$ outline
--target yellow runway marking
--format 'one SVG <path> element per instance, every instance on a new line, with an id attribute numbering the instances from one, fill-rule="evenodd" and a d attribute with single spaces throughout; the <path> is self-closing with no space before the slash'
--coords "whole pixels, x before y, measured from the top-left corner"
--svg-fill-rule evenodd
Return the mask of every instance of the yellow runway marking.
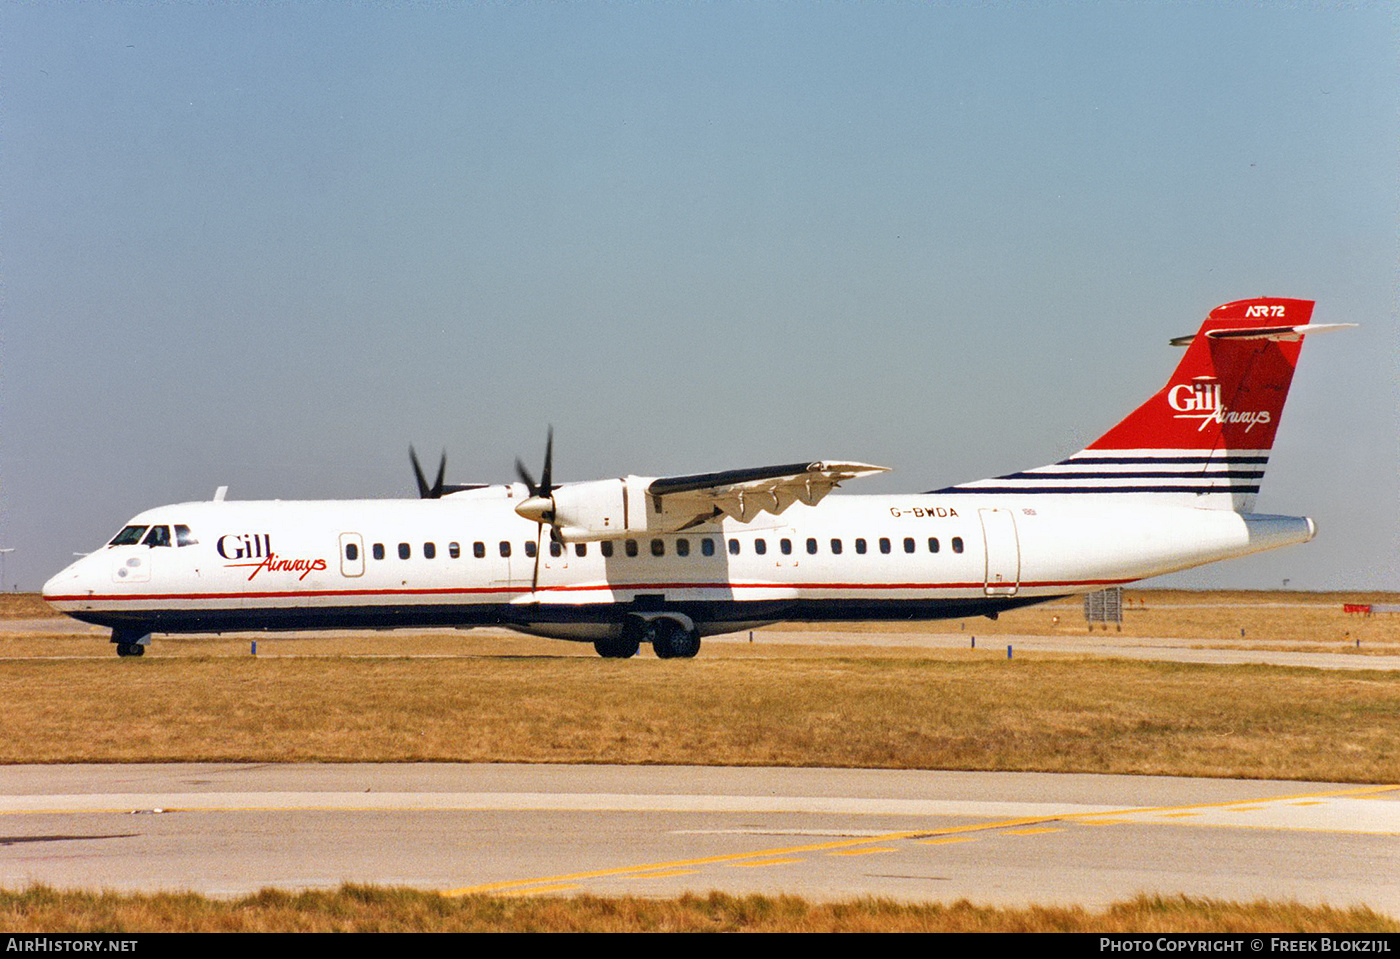
<path id="1" fill-rule="evenodd" d="M 1148 807 L 1099 813 L 1069 814 L 1061 818 L 1084 821 L 1095 820 L 1108 816 L 1159 814 L 1164 815 L 1189 810 L 1227 809 L 1231 807 L 1257 804 L 1262 801 L 1258 797 L 1252 799 L 1176 806 Z M 1281 803 L 1298 800 L 1317 800 L 1349 796 L 1356 797 L 1378 794 L 1400 790 L 1400 784 L 1371 785 L 1319 792 L 1270 797 L 1266 800 L 1270 803 Z"/>
<path id="2" fill-rule="evenodd" d="M 1011 827 L 1055 821 L 1056 817 L 1041 816 L 956 827 L 907 831 L 830 842 L 728 854 L 678 861 L 619 867 L 553 876 L 498 882 L 447 890 L 442 894 L 452 896 L 500 892 L 548 883 L 573 882 L 588 879 L 620 877 L 661 869 L 719 864 L 742 865 L 758 860 L 772 860 L 797 854 L 857 848 L 877 843 Z"/>
<path id="3" fill-rule="evenodd" d="M 729 863 L 730 868 L 748 868 L 795 863 L 806 861 L 797 856 L 796 858 L 779 858 L 740 862 Z"/>
<path id="4" fill-rule="evenodd" d="M 545 893 L 560 892 L 578 888 L 577 884 L 553 884 L 503 892 L 499 895 L 521 897 Z"/>
<path id="5" fill-rule="evenodd" d="M 1190 816 L 1201 810 L 1257 807 L 1261 800 L 1256 797 L 1251 799 L 1188 805 L 1118 809 L 1094 813 L 1066 813 L 997 821 L 953 827 L 895 832 L 875 836 L 659 863 L 654 863 L 476 885 L 446 891 L 443 895 L 458 896 L 482 893 L 508 894 L 514 891 L 534 892 L 567 888 L 582 880 L 615 877 L 633 877 L 663 869 L 677 869 L 706 865 L 757 866 L 802 861 L 796 854 L 856 850 L 879 843 L 911 840 L 924 844 L 937 844 L 971 840 L 967 833 L 1006 832 L 1021 827 L 1034 827 L 1056 822 L 1107 824 L 1115 822 L 1142 823 L 1141 816 Z M 1267 798 L 1269 804 L 1350 796 L 1369 796 L 1400 790 L 1400 784 L 1366 786 Z"/>
<path id="6" fill-rule="evenodd" d="M 1060 827 L 1043 827 L 1039 828 L 1034 828 L 1008 831 L 1001 834 L 1003 835 L 1011 835 L 1020 836 L 1059 832 L 1064 830 Z"/>
<path id="7" fill-rule="evenodd" d="M 676 869 L 664 871 L 643 873 L 637 874 L 632 878 L 643 879 L 663 878 L 695 874 L 700 870 L 688 869 Z"/>
<path id="8" fill-rule="evenodd" d="M 844 850 L 835 851 L 828 853 L 828 855 L 837 856 L 854 856 L 897 851 L 894 847 L 876 847 L 871 848 Z"/>
<path id="9" fill-rule="evenodd" d="M 927 845 L 937 845 L 963 843 L 968 843 L 977 841 L 977 837 L 966 837 L 959 836 L 955 837 L 915 840 L 916 843 Z"/>

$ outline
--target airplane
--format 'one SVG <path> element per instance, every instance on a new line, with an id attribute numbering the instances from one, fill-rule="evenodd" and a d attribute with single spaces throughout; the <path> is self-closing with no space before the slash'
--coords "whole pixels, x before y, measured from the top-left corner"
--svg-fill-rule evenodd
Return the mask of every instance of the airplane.
<path id="1" fill-rule="evenodd" d="M 1313 301 L 1264 297 L 1231 302 L 1212 310 L 1196 334 L 1171 340 L 1187 349 L 1165 386 L 1096 441 L 1060 462 L 917 494 L 832 495 L 837 486 L 886 469 L 864 463 L 826 460 L 668 477 L 634 476 L 555 484 L 551 429 L 539 481 L 517 460 L 518 483 L 450 487 L 444 482 L 445 454 L 431 484 L 410 447 L 419 499 L 323 501 L 227 501 L 222 487 L 212 500 L 158 507 L 134 516 L 108 544 L 76 561 L 45 584 L 42 595 L 55 608 L 82 621 L 110 628 L 118 656 L 141 656 L 153 634 L 365 628 L 501 626 L 529 634 L 592 643 L 603 658 L 631 658 L 646 644 L 661 658 L 693 658 L 705 637 L 780 621 L 926 620 L 987 615 L 1310 540 L 1317 530 L 1311 518 L 1252 513 L 1304 336 L 1355 324 L 1312 324 Z"/>

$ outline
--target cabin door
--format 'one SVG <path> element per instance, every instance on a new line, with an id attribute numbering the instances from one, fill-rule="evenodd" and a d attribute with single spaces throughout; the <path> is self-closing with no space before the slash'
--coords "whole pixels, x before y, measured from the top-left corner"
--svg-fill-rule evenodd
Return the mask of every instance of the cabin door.
<path id="1" fill-rule="evenodd" d="M 365 569 L 364 548 L 361 535 L 357 533 L 342 533 L 339 538 L 340 546 L 340 566 L 342 574 L 347 577 L 358 577 L 364 575 Z"/>
<path id="2" fill-rule="evenodd" d="M 979 509 L 979 515 L 984 535 L 985 557 L 985 594 L 989 596 L 1012 596 L 1018 592 L 1020 568 L 1019 543 L 1013 514 L 1008 509 Z"/>

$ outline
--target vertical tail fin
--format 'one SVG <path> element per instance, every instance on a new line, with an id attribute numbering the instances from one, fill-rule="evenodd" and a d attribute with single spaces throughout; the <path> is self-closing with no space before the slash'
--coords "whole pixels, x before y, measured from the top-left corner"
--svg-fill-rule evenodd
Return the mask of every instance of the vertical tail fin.
<path id="1" fill-rule="evenodd" d="M 1258 297 L 1222 305 L 1211 312 L 1196 335 L 1171 341 L 1188 349 L 1165 386 L 1086 449 L 1057 464 L 950 488 L 949 492 L 1084 494 L 1143 497 L 1138 501 L 1250 512 L 1258 492 L 1305 334 L 1332 328 L 1336 325 L 1310 325 L 1313 301 Z"/>

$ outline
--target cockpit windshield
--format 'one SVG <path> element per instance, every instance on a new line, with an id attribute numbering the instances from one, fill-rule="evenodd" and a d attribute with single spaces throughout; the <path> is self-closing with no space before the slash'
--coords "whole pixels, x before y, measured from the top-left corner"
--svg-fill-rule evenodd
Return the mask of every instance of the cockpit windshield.
<path id="1" fill-rule="evenodd" d="M 147 528 L 145 525 L 128 525 L 107 545 L 112 546 L 133 545 L 139 543 Z"/>
<path id="2" fill-rule="evenodd" d="M 107 546 L 120 546 L 141 544 L 149 547 L 192 546 L 197 545 L 199 541 L 188 525 L 175 524 L 173 541 L 170 525 L 128 525 L 109 542 Z"/>
<path id="3" fill-rule="evenodd" d="M 168 547 L 172 545 L 169 526 L 156 525 L 151 527 L 148 533 L 143 541 L 143 545 L 150 547 Z"/>

